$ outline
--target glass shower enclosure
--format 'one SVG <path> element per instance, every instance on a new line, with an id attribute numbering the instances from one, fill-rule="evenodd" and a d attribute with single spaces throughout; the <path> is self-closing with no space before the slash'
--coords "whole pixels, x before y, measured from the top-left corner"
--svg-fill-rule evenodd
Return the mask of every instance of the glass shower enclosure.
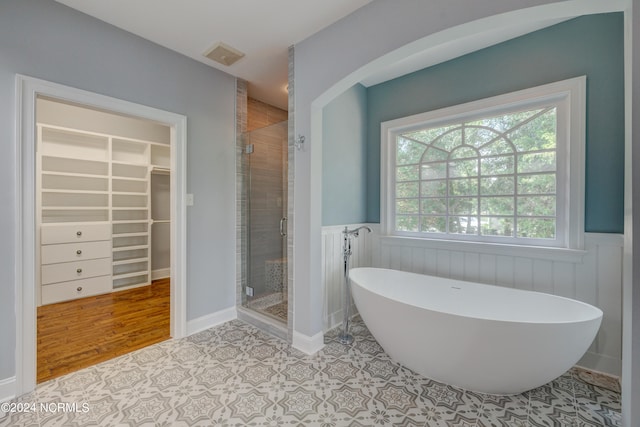
<path id="1" fill-rule="evenodd" d="M 246 281 L 243 289 L 242 302 L 243 306 L 280 322 L 287 323 L 287 240 L 286 236 L 287 224 L 286 214 L 287 210 L 287 186 L 288 182 L 287 171 L 287 120 L 273 125 L 248 132 L 243 135 L 245 162 L 248 172 L 246 176 L 246 249 Z"/>

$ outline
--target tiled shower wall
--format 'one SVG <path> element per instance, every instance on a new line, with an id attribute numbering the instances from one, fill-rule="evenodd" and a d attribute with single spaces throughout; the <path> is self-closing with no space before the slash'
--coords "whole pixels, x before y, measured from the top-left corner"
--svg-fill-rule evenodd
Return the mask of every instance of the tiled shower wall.
<path id="1" fill-rule="evenodd" d="M 279 232 L 280 221 L 286 215 L 287 155 L 287 125 L 282 123 L 258 129 L 247 134 L 246 143 L 253 144 L 253 153 L 247 155 L 250 172 L 249 205 L 249 270 L 249 284 L 254 290 L 254 298 L 283 291 L 282 269 L 286 267 L 286 258 L 283 252 L 283 238 Z M 284 294 L 282 300 L 288 297 Z"/>
<path id="2" fill-rule="evenodd" d="M 247 85 L 246 81 L 240 79 L 236 79 L 236 306 L 243 306 L 246 297 L 242 291 L 246 283 L 247 225 L 246 214 L 245 216 L 246 209 L 248 172 L 246 161 L 246 156 L 243 155 L 244 151 L 244 144 L 242 136 L 247 129 Z"/>
<path id="3" fill-rule="evenodd" d="M 247 126 L 246 131 L 250 132 L 254 130 L 272 125 L 287 120 L 288 112 L 284 110 L 265 103 L 252 98 L 247 98 Z"/>
<path id="4" fill-rule="evenodd" d="M 286 149 L 287 127 L 273 127 L 272 125 L 286 121 L 289 112 L 247 96 L 246 103 L 246 117 L 247 123 L 246 132 L 250 132 L 250 140 L 244 142 L 254 144 L 254 153 L 250 155 L 252 173 L 250 194 L 251 204 L 250 220 L 248 226 L 253 245 L 251 249 L 250 272 L 251 283 L 256 297 L 276 291 L 272 280 L 267 280 L 268 270 L 272 273 L 280 267 L 276 265 L 280 260 L 286 269 L 286 264 L 282 261 L 281 238 L 277 231 L 280 219 L 286 215 L 287 171 L 287 154 Z"/>
<path id="5" fill-rule="evenodd" d="M 295 49 L 293 45 L 288 48 L 288 146 L 287 191 L 288 202 L 287 205 L 287 271 L 286 275 L 288 294 L 288 322 L 287 329 L 289 342 L 292 341 L 293 333 L 294 311 L 294 282 L 293 278 L 295 253 L 294 250 L 294 226 L 294 197 L 295 153 L 294 143 L 295 133 L 295 95 L 294 59 Z"/>
<path id="6" fill-rule="evenodd" d="M 357 246 L 353 250 L 355 258 L 352 266 L 375 266 L 457 279 L 549 293 L 580 300 L 598 307 L 604 312 L 601 328 L 593 344 L 579 363 L 583 367 L 619 376 L 621 372 L 622 292 L 622 262 L 623 236 L 615 234 L 585 233 L 585 254 L 577 259 L 556 257 L 550 258 L 517 256 L 512 253 L 490 254 L 471 245 L 463 250 L 456 248 L 429 247 L 428 243 L 409 239 L 380 237 L 378 224 L 369 224 L 375 230 L 371 235 L 358 238 Z M 328 330 L 342 321 L 343 268 L 341 231 L 344 227 L 323 227 L 323 268 L 325 290 L 325 326 Z"/>

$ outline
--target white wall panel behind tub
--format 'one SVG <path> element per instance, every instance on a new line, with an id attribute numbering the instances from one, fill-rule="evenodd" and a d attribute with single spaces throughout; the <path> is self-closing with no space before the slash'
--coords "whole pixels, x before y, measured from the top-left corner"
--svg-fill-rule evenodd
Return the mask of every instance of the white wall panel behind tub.
<path id="1" fill-rule="evenodd" d="M 603 321 L 597 338 L 579 364 L 587 368 L 619 376 L 621 372 L 622 296 L 622 260 L 623 236 L 618 234 L 585 233 L 585 252 L 562 253 L 533 250 L 522 253 L 516 249 L 490 249 L 485 245 L 471 244 L 451 244 L 413 239 L 379 236 L 379 224 L 367 224 L 375 231 L 371 234 L 362 234 L 354 241 L 351 267 L 370 266 L 387 268 L 549 293 L 583 301 L 598 307 L 604 311 Z M 322 228 L 323 283 L 325 287 L 324 314 L 324 325 L 326 331 L 342 323 L 343 278 L 342 235 L 343 225 Z M 350 228 L 363 224 L 349 224 Z"/>
<path id="2" fill-rule="evenodd" d="M 322 241 L 323 273 L 322 282 L 324 286 L 324 330 L 326 331 L 335 327 L 342 323 L 343 317 L 344 279 L 343 232 L 345 225 L 339 226 L 326 226 L 322 228 Z M 351 268 L 369 266 L 373 266 L 372 256 L 376 249 L 377 239 L 373 236 L 378 234 L 379 224 L 347 224 L 349 229 L 364 225 L 368 225 L 373 229 L 373 233 L 361 232 L 358 238 L 352 239 L 352 245 Z M 352 313 L 356 313 L 355 306 L 352 306 Z"/>
<path id="3" fill-rule="evenodd" d="M 494 253 L 485 246 L 474 244 L 452 244 L 413 239 L 371 236 L 379 242 L 366 246 L 372 249 L 378 247 L 378 253 L 372 253 L 373 266 L 413 272 L 549 293 L 584 301 L 600 308 L 604 313 L 601 329 L 594 343 L 579 364 L 587 368 L 619 376 L 621 372 L 621 346 L 622 316 L 621 309 L 623 236 L 615 234 L 585 233 L 585 252 L 566 255 L 559 253 L 545 254 L 541 251 L 526 251 L 522 257 L 516 247 L 510 251 L 498 250 Z"/>

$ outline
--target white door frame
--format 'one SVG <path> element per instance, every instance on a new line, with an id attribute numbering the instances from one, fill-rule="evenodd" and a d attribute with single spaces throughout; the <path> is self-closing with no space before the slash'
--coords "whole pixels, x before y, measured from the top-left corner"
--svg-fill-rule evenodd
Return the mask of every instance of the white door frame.
<path id="1" fill-rule="evenodd" d="M 21 75 L 16 75 L 16 143 L 15 148 L 16 162 L 15 188 L 16 200 L 14 245 L 16 260 L 15 264 L 16 332 L 16 396 L 35 390 L 36 382 L 36 251 L 36 205 L 36 117 L 35 113 L 36 97 L 40 95 L 141 118 L 165 124 L 171 128 L 171 243 L 171 321 L 170 328 L 172 338 L 177 339 L 186 336 L 186 206 L 185 202 L 186 186 L 186 120 L 185 116 L 50 82 Z"/>

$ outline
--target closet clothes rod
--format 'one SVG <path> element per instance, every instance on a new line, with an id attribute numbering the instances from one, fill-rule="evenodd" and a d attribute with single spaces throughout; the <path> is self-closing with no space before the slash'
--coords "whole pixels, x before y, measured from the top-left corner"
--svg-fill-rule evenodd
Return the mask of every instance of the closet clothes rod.
<path id="1" fill-rule="evenodd" d="M 151 224 L 165 223 L 169 223 L 172 221 L 168 220 L 150 220 Z"/>

